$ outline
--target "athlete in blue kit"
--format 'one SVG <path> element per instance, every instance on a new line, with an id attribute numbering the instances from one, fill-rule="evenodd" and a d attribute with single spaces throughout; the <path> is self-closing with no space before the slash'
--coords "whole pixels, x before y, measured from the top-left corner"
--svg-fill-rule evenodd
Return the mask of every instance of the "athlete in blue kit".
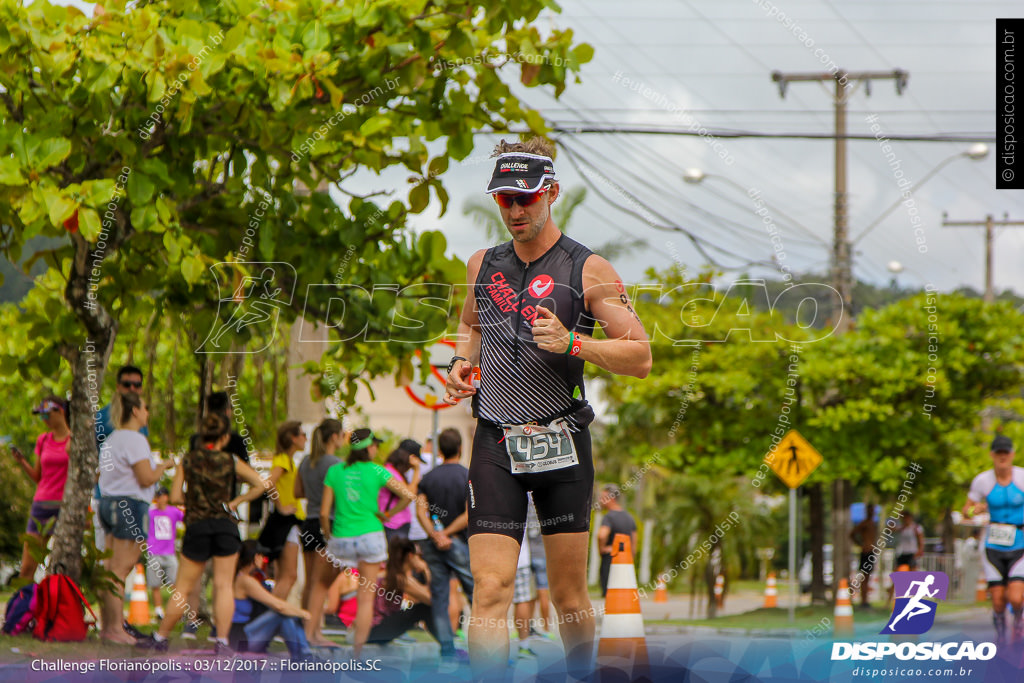
<path id="1" fill-rule="evenodd" d="M 493 248 L 477 251 L 468 262 L 467 283 L 471 283 L 460 321 L 456 354 L 449 366 L 445 400 L 450 404 L 472 396 L 477 425 L 469 474 L 469 550 L 475 589 L 469 630 L 470 658 L 476 673 L 483 675 L 506 667 L 509 644 L 507 619 L 527 513 L 527 492 L 532 490 L 548 562 L 550 595 L 557 612 L 569 668 L 577 673 L 590 665 L 596 620 L 585 585 L 594 471 L 588 427 L 595 414 L 585 399 L 583 368 L 585 360 L 616 374 L 646 377 L 652 364 L 648 337 L 613 266 L 561 232 L 551 218 L 551 205 L 560 194 L 553 167 L 553 145 L 538 137 L 523 143 L 500 143 L 495 151 L 496 163 L 487 192 L 493 195 L 512 240 Z M 480 364 L 479 390 L 472 385 L 472 368 Z M 593 339 L 594 324 L 600 324 L 607 339 Z"/>
<path id="2" fill-rule="evenodd" d="M 989 516 L 983 559 L 983 566 L 993 602 L 993 622 L 996 630 L 998 643 L 1005 643 L 1006 633 L 1005 607 L 1008 601 L 1012 606 L 1014 614 L 1012 641 L 1017 642 L 1024 634 L 1024 611 L 1024 535 L 1024 468 L 1013 466 L 1014 447 L 1010 438 L 1000 435 L 994 438 L 990 449 L 994 467 L 976 476 L 972 482 L 963 512 L 968 520 L 975 514 L 987 511 Z"/>

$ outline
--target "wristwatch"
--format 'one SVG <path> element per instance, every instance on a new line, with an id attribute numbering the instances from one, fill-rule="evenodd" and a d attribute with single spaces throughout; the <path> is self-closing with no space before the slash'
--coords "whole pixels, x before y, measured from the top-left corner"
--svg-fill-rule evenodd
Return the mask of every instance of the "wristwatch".
<path id="1" fill-rule="evenodd" d="M 457 361 L 468 361 L 468 359 L 460 356 L 453 356 L 447 367 L 447 374 L 451 373 L 454 366 Z"/>

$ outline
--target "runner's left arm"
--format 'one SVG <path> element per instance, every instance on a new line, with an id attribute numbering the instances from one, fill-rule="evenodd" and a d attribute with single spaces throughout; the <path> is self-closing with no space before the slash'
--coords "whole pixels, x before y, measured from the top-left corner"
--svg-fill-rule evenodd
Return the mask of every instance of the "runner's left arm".
<path id="1" fill-rule="evenodd" d="M 600 340 L 576 332 L 575 338 L 581 342 L 579 357 L 615 374 L 644 378 L 649 374 L 652 364 L 649 338 L 629 299 L 625 286 L 610 263 L 600 256 L 591 255 L 584 265 L 582 276 L 586 306 L 592 316 L 601 326 L 607 338 Z M 564 353 L 570 344 L 569 332 L 551 312 L 538 306 L 539 314 L 534 324 L 534 337 L 540 348 L 555 353 Z"/>

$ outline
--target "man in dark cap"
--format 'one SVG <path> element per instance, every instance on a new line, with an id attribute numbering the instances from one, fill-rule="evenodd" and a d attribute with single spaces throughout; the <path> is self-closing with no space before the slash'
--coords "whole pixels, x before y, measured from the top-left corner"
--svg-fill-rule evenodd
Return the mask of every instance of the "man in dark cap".
<path id="1" fill-rule="evenodd" d="M 997 435 L 989 448 L 994 467 L 976 476 L 972 482 L 963 511 L 965 518 L 970 519 L 974 514 L 988 512 L 989 518 L 983 557 L 983 569 L 990 591 L 993 608 L 993 619 L 998 645 L 1006 641 L 1006 625 L 1005 610 L 1008 601 L 1012 606 L 1014 615 L 1012 640 L 1017 643 L 1024 635 L 1024 531 L 1024 468 L 1013 466 L 1014 447 L 1011 439 L 1004 435 Z"/>
<path id="2" fill-rule="evenodd" d="M 475 592 L 469 638 L 474 675 L 485 677 L 506 668 L 510 639 L 505 621 L 513 596 L 514 578 L 526 524 L 528 492 L 532 492 L 549 566 L 559 568 L 547 577 L 569 668 L 578 673 L 590 666 L 596 622 L 585 582 L 594 469 L 588 426 L 595 415 L 584 394 L 583 367 L 587 361 L 613 374 L 646 377 L 652 365 L 648 336 L 613 265 L 558 230 L 550 211 L 560 192 L 553 165 L 554 145 L 540 137 L 522 142 L 502 142 L 495 148 L 495 167 L 487 188 L 512 239 L 498 246 L 478 251 L 467 262 L 468 291 L 459 326 L 455 353 L 449 366 L 444 400 L 451 405 L 471 396 L 478 423 L 470 458 L 468 528 Z M 591 336 L 599 322 L 606 338 Z"/>

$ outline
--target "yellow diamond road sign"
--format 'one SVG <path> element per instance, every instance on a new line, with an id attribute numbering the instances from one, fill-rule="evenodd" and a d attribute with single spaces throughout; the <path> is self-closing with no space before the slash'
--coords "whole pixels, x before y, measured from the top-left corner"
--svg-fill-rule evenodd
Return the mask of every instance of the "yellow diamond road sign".
<path id="1" fill-rule="evenodd" d="M 819 465 L 824 459 L 805 438 L 792 428 L 785 436 L 777 446 L 766 455 L 764 460 L 786 485 L 790 488 L 797 488 Z"/>

